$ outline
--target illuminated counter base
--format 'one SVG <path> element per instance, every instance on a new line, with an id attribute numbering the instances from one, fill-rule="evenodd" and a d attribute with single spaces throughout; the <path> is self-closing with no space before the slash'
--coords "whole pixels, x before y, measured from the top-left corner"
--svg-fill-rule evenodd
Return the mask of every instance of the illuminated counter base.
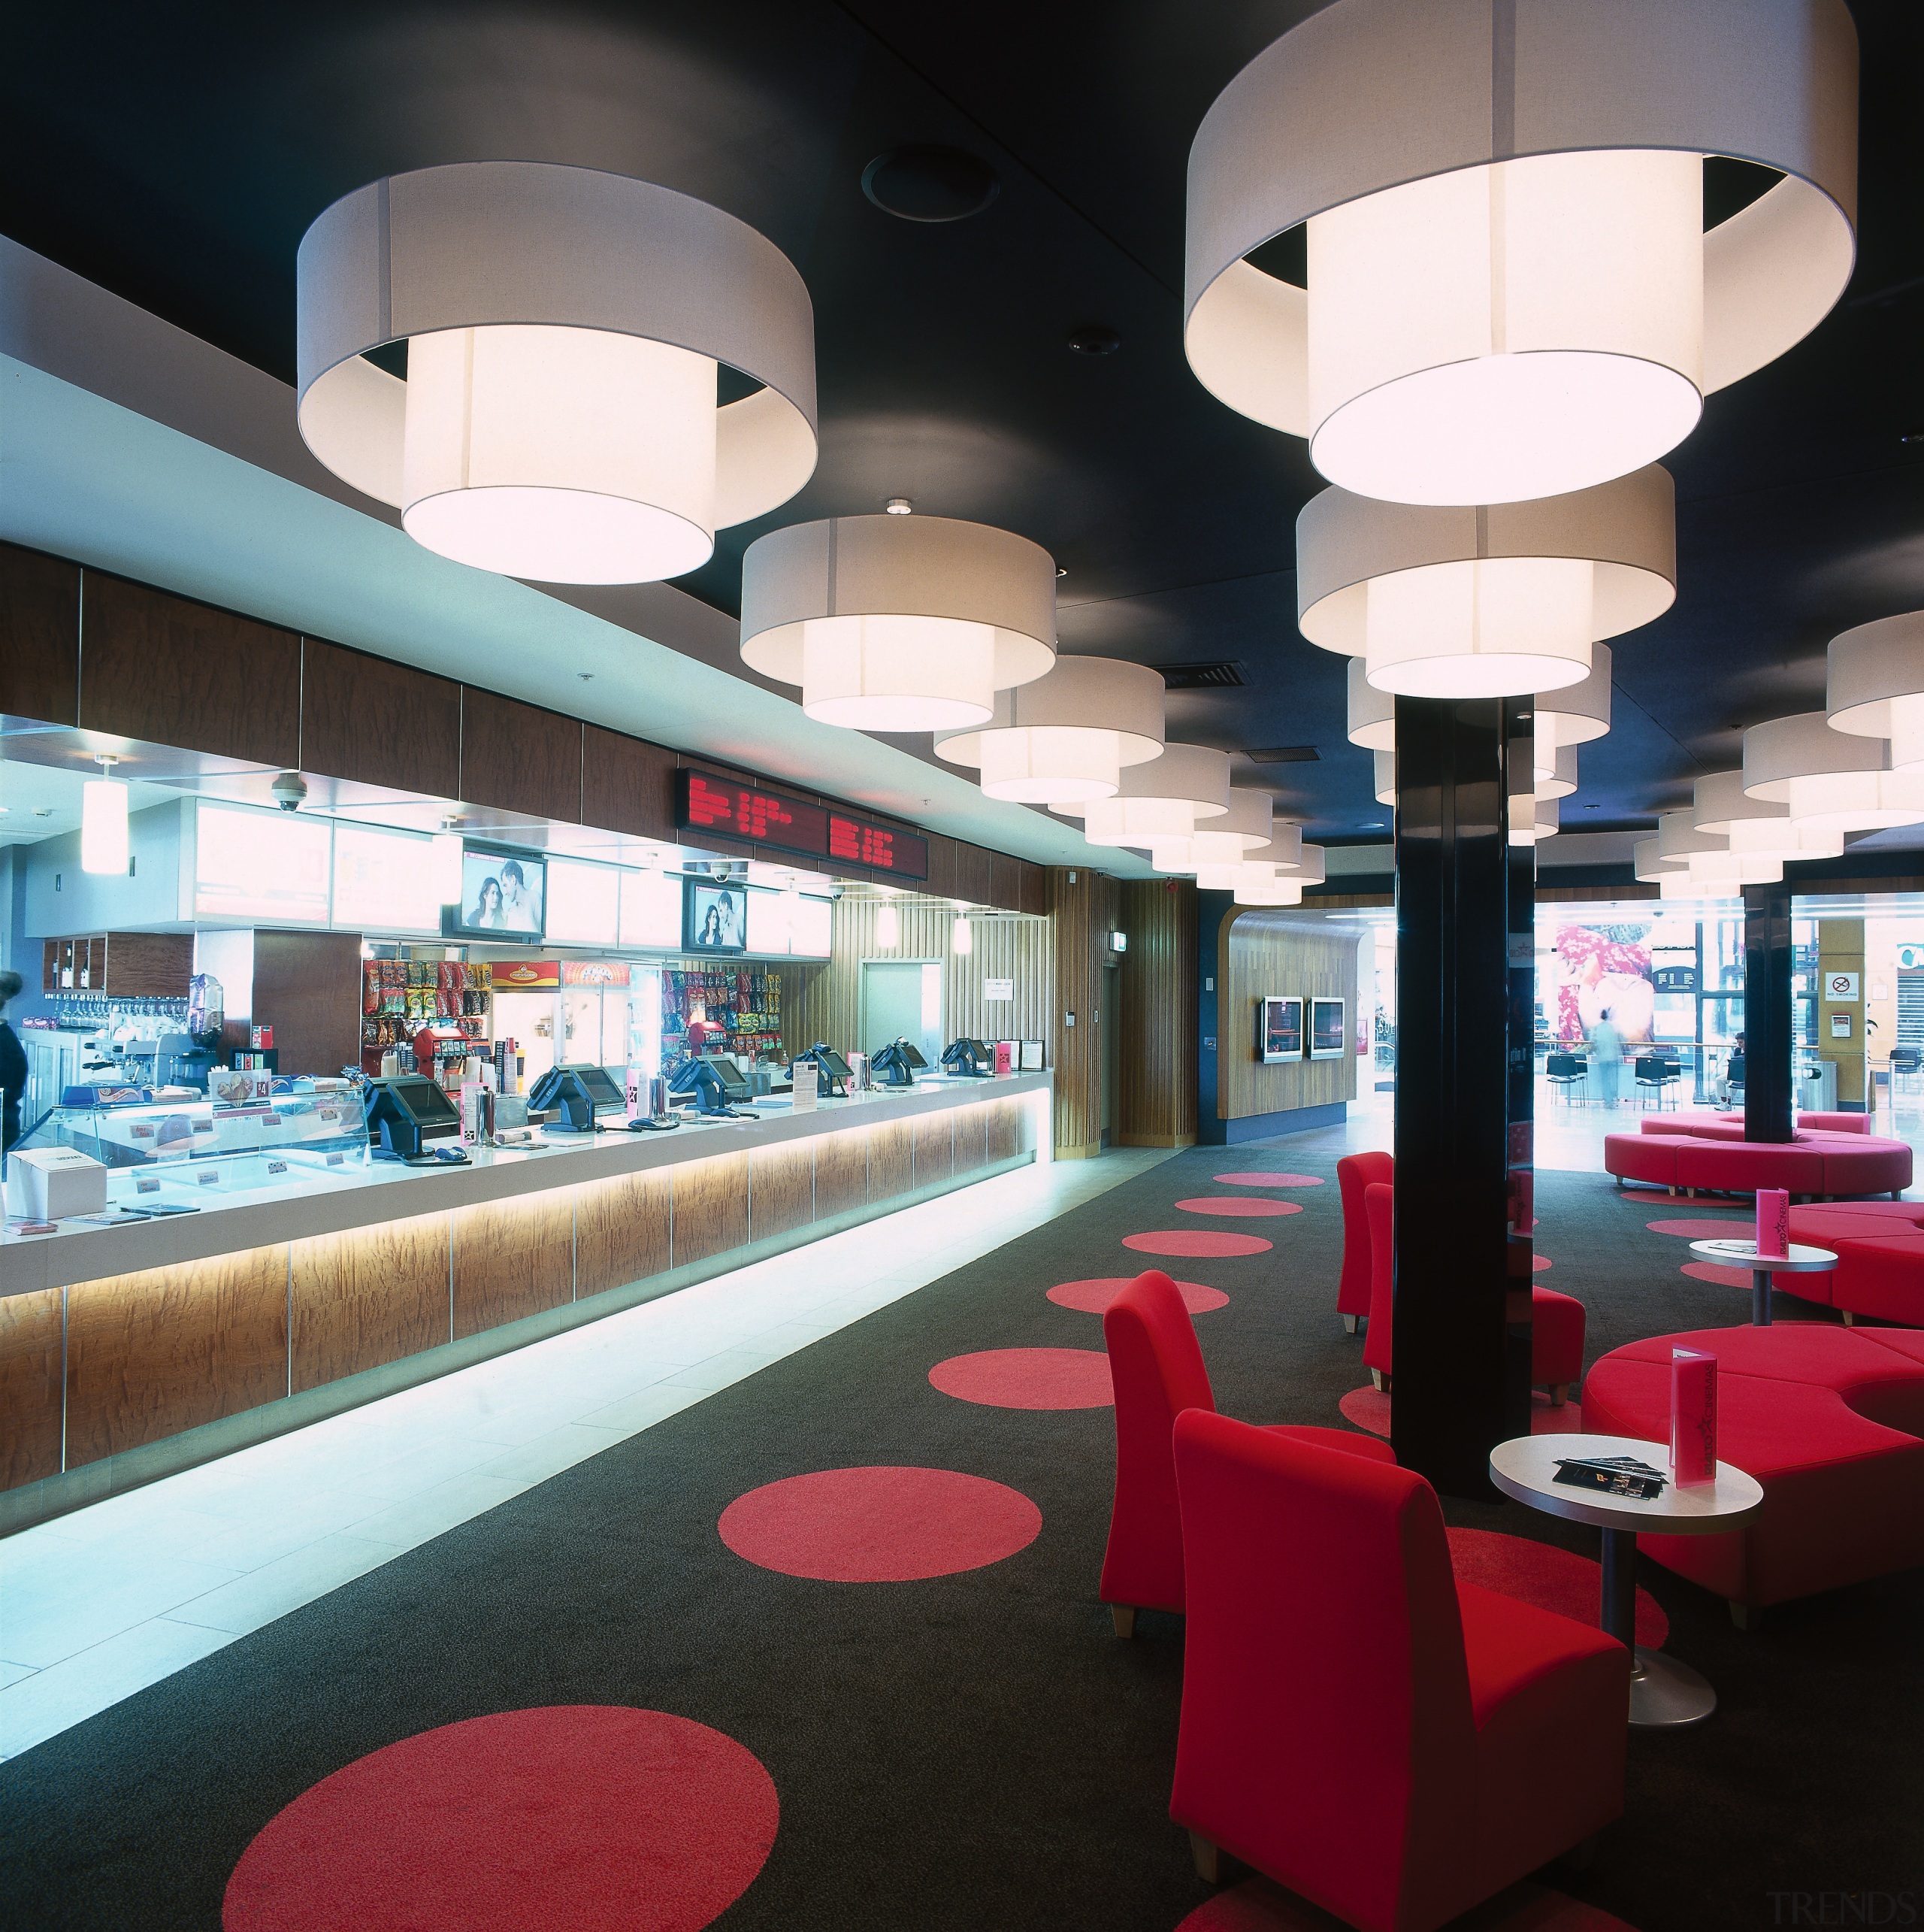
<path id="1" fill-rule="evenodd" d="M 656 1136 L 600 1139 L 594 1146 L 439 1173 L 379 1169 L 380 1183 L 320 1198 L 208 1213 L 147 1230 L 103 1230 L 0 1246 L 0 1533 L 18 1528 L 1033 1160 L 1049 1144 L 1048 1075 L 1032 1075 Z M 100 1261 L 123 1267 L 131 1241 L 192 1254 L 129 1273 L 92 1273 Z M 222 1238 L 254 1242 L 278 1222 L 285 1238 L 222 1249 Z"/>

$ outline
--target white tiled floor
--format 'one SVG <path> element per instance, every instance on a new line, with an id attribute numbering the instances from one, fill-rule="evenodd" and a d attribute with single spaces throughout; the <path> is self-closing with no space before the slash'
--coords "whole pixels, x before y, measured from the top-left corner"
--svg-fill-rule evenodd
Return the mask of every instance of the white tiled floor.
<path id="1" fill-rule="evenodd" d="M 747 1267 L 0 1540 L 0 1758 L 17 1754 L 461 1522 L 994 1249 L 1169 1157 L 1161 1151 L 1121 1149 L 1097 1159 L 1027 1167 Z"/>

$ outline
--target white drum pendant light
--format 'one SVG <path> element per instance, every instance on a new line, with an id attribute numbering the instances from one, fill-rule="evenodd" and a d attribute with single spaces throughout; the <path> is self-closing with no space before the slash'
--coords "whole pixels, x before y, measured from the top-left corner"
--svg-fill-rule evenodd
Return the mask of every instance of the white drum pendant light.
<path id="1" fill-rule="evenodd" d="M 1055 666 L 1054 565 L 1048 553 L 1026 538 L 990 526 L 939 517 L 883 513 L 807 522 L 771 532 L 749 546 L 743 561 L 741 656 L 751 668 L 777 681 L 801 686 L 803 710 L 818 721 L 861 730 L 901 732 L 962 731 L 991 722 L 997 692 L 1040 680 Z"/>
<path id="2" fill-rule="evenodd" d="M 81 837 L 81 869 L 86 874 L 126 874 L 130 865 L 129 789 L 126 783 L 112 777 L 113 768 L 119 760 L 115 754 L 95 753 L 102 774 L 83 783 Z"/>
<path id="3" fill-rule="evenodd" d="M 1379 752 L 1393 750 L 1395 740 L 1395 694 L 1373 686 L 1368 680 L 1368 662 L 1366 656 L 1354 655 L 1349 661 L 1347 675 L 1348 738 L 1354 745 Z"/>
<path id="4" fill-rule="evenodd" d="M 1654 6 L 1638 0 L 1336 0 L 1258 55 L 1219 95 L 1197 132 L 1189 161 L 1184 346 L 1202 383 L 1240 413 L 1309 440 L 1311 461 L 1331 481 L 1366 497 L 1419 504 L 1486 504 L 1566 494 L 1626 474 L 1659 458 L 1690 432 L 1705 395 L 1772 361 L 1811 331 L 1841 295 L 1855 259 L 1856 35 L 1844 0 L 1744 0 Z M 1729 154 L 1780 171 L 1774 187 L 1708 235 L 1702 230 L 1702 157 Z M 1264 273 L 1243 259 L 1278 235 L 1307 223 L 1307 289 Z"/>
<path id="5" fill-rule="evenodd" d="M 1058 656 L 1053 668 L 1035 681 L 995 694 L 994 717 L 986 726 L 935 734 L 933 749 L 949 762 L 980 767 L 980 788 L 988 797 L 1030 804 L 1072 804 L 1114 796 L 1124 768 L 1159 758 L 1163 746 L 1163 683 L 1160 674 L 1146 667 L 1106 658 Z"/>
<path id="6" fill-rule="evenodd" d="M 1381 691 L 1414 696 L 1457 698 L 1550 693 L 1587 681 L 1593 670 L 1593 642 L 1647 623 L 1668 608 L 1675 596 L 1674 491 L 1668 471 L 1654 465 L 1590 490 L 1529 503 L 1466 508 L 1416 507 L 1370 500 L 1338 488 L 1324 491 L 1303 507 L 1297 522 L 1299 627 L 1312 643 L 1366 659 L 1366 681 Z"/>
<path id="7" fill-rule="evenodd" d="M 1296 876 L 1302 871 L 1304 849 L 1300 825 L 1289 822 L 1272 822 L 1272 837 L 1267 843 L 1246 851 L 1239 859 L 1230 862 L 1198 865 L 1194 875 L 1199 889 L 1233 891 L 1244 881 L 1252 879 L 1266 884 L 1281 875 Z"/>
<path id="8" fill-rule="evenodd" d="M 1828 651 L 1828 718 L 1831 726 L 1839 732 L 1890 740 L 1888 763 L 1895 772 L 1924 771 L 1924 611 L 1879 620 L 1844 632 L 1831 641 Z"/>
<path id="9" fill-rule="evenodd" d="M 1559 748 L 1551 754 L 1549 768 L 1546 773 L 1541 740 L 1538 740 L 1533 766 L 1535 796 L 1539 800 L 1555 800 L 1572 795 L 1578 789 L 1578 751 L 1575 746 Z"/>
<path id="10" fill-rule="evenodd" d="M 1534 846 L 1558 834 L 1560 829 L 1560 801 L 1554 799 L 1541 800 L 1526 792 L 1511 796 L 1508 843 L 1517 846 Z"/>
<path id="11" fill-rule="evenodd" d="M 1844 834 L 1801 828 L 1792 822 L 1787 804 L 1751 798 L 1745 794 L 1741 771 L 1708 775 L 1694 782 L 1692 821 L 1699 832 L 1723 836 L 1731 853 L 1785 861 L 1841 855 L 1844 845 Z"/>
<path id="12" fill-rule="evenodd" d="M 661 186 L 594 170 L 528 162 L 480 162 L 428 168 L 369 183 L 325 209 L 304 235 L 297 259 L 298 427 L 314 456 L 351 486 L 401 510 L 403 527 L 426 548 L 486 571 L 550 582 L 622 583 L 676 577 L 707 561 L 716 528 L 764 515 L 796 494 L 815 467 L 816 414 L 812 304 L 800 275 L 775 245 L 731 215 Z M 717 365 L 726 363 L 764 386 L 722 409 L 716 404 Z M 408 345 L 404 380 L 367 361 L 368 353 L 402 341 Z"/>
<path id="13" fill-rule="evenodd" d="M 1091 843 L 1147 848 L 1158 842 L 1189 836 L 1200 822 L 1221 817 L 1229 809 L 1231 788 L 1229 756 L 1225 753 L 1202 746 L 1168 743 L 1160 758 L 1122 769 L 1116 795 L 1078 805 L 1065 803 L 1051 808 L 1065 816 L 1084 818 L 1084 836 Z"/>
<path id="14" fill-rule="evenodd" d="M 1239 869 L 1242 875 L 1234 888 L 1235 904 L 1251 906 L 1283 906 L 1301 904 L 1305 886 L 1324 883 L 1326 875 L 1326 848 L 1307 843 L 1302 847 L 1299 865 L 1294 872 L 1273 874 L 1267 880 L 1262 877 L 1262 868 L 1248 864 Z"/>
<path id="15" fill-rule="evenodd" d="M 1151 862 L 1158 871 L 1175 874 L 1195 874 L 1202 868 L 1239 865 L 1271 843 L 1273 833 L 1273 798 L 1269 793 L 1233 788 L 1229 795 L 1229 808 L 1223 816 L 1204 822 L 1188 835 L 1151 842 Z"/>
<path id="16" fill-rule="evenodd" d="M 1788 805 L 1789 819 L 1799 830 L 1833 832 L 1877 829 L 1924 822 L 1924 771 L 1895 773 L 1889 768 L 1888 747 L 1882 740 L 1832 731 L 1823 711 L 1793 715 L 1751 727 L 1744 734 L 1743 787 L 1750 798 Z"/>
<path id="17" fill-rule="evenodd" d="M 1396 801 L 1394 750 L 1375 750 L 1372 754 L 1374 762 L 1374 795 L 1377 803 L 1394 810 Z"/>
<path id="18" fill-rule="evenodd" d="M 1606 735 L 1610 729 L 1613 661 L 1611 647 L 1599 640 L 1592 645 L 1590 673 L 1581 682 L 1537 695 L 1533 719 L 1540 765 L 1546 749 L 1578 745 Z"/>

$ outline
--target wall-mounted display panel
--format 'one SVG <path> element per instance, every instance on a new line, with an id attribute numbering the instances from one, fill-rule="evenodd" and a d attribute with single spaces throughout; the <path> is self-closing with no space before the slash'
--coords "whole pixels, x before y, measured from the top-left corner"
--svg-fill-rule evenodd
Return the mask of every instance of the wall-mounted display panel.
<path id="1" fill-rule="evenodd" d="M 1312 1060 L 1341 1058 L 1347 1049 L 1345 1001 L 1341 998 L 1312 997 L 1310 1001 L 1308 1058 Z"/>
<path id="2" fill-rule="evenodd" d="M 747 889 L 743 886 L 719 883 L 710 879 L 691 877 L 685 880 L 682 949 L 688 952 L 709 955 L 740 955 L 747 949 Z"/>
<path id="3" fill-rule="evenodd" d="M 619 939 L 622 947 L 676 951 L 681 944 L 684 891 L 682 876 L 654 871 L 624 871 L 621 883 Z"/>
<path id="4" fill-rule="evenodd" d="M 463 849 L 461 900 L 456 906 L 446 909 L 443 931 L 450 936 L 539 940 L 543 937 L 546 892 L 546 864 L 541 855 L 533 852 L 468 845 Z"/>
<path id="5" fill-rule="evenodd" d="M 300 815 L 214 805 L 202 800 L 196 807 L 192 916 L 198 920 L 283 926 L 325 926 L 329 920 L 333 825 L 329 821 Z"/>
<path id="6" fill-rule="evenodd" d="M 615 868 L 556 859 L 549 861 L 546 872 L 545 937 L 547 942 L 563 945 L 613 946 L 619 941 L 622 874 Z"/>
<path id="7" fill-rule="evenodd" d="M 1257 1058 L 1265 1064 L 1299 1059 L 1303 1053 L 1303 1001 L 1300 996 L 1265 996 L 1257 1001 L 1256 1050 Z"/>
<path id="8" fill-rule="evenodd" d="M 676 774 L 676 824 L 681 830 L 721 834 L 730 838 L 825 860 L 839 861 L 916 879 L 928 877 L 928 840 L 917 834 L 705 772 L 685 768 Z"/>
<path id="9" fill-rule="evenodd" d="M 343 822 L 334 827 L 333 924 L 340 928 L 378 934 L 439 933 L 443 914 L 430 862 L 431 840 Z"/>

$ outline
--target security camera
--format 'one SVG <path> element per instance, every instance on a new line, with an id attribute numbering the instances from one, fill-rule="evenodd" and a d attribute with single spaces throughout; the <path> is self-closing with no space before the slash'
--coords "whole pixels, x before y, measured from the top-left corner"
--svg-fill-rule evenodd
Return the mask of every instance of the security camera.
<path id="1" fill-rule="evenodd" d="M 277 777 L 271 787 L 272 795 L 282 809 L 287 811 L 298 810 L 308 794 L 308 786 L 298 772 L 286 771 Z"/>

